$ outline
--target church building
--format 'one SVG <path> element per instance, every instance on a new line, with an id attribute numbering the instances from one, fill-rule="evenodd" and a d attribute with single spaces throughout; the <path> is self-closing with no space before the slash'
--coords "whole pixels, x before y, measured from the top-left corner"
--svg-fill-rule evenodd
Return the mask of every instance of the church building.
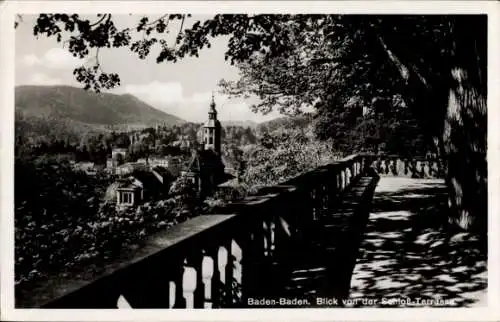
<path id="1" fill-rule="evenodd" d="M 205 150 L 212 150 L 216 153 L 220 155 L 221 149 L 221 125 L 217 117 L 217 112 L 215 108 L 216 107 L 213 94 L 212 96 L 212 101 L 210 105 L 210 109 L 208 115 L 208 119 L 204 126 L 203 133 L 203 142 Z"/>
<path id="2" fill-rule="evenodd" d="M 208 114 L 208 119 L 205 123 L 203 129 L 202 143 L 201 147 L 193 149 L 193 156 L 187 169 L 183 173 L 186 177 L 190 178 L 201 197 L 211 196 L 219 184 L 228 180 L 228 175 L 225 173 L 221 155 L 221 125 L 217 117 L 216 105 L 213 94 Z"/>

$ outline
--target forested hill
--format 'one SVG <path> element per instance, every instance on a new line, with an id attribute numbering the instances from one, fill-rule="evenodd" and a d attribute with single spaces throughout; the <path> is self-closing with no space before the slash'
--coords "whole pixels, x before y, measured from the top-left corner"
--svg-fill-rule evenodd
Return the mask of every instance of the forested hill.
<path id="1" fill-rule="evenodd" d="M 234 126 L 247 128 L 248 127 L 252 129 L 255 129 L 258 125 L 259 123 L 250 120 L 238 121 L 233 120 L 229 121 L 220 120 L 223 127 Z"/>
<path id="2" fill-rule="evenodd" d="M 105 93 L 98 94 L 78 88 L 67 86 L 17 86 L 15 92 L 15 100 L 16 112 L 28 117 L 39 117 L 56 119 L 98 126 L 120 125 L 127 124 L 141 126 L 148 126 L 163 122 L 169 125 L 183 123 L 182 119 L 158 110 L 129 94 L 120 95 Z"/>

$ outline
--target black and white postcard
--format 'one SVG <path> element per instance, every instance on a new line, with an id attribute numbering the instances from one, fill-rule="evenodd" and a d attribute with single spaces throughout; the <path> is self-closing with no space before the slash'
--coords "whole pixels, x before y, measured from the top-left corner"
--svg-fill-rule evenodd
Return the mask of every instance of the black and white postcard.
<path id="1" fill-rule="evenodd" d="M 7 1 L 0 4 L 2 121 L 1 167 L 1 289 L 2 319 L 19 321 L 256 320 L 409 320 L 492 321 L 500 318 L 495 308 L 499 302 L 499 204 L 498 84 L 499 6 L 496 2 L 468 1 L 453 2 L 355 1 L 325 2 L 243 1 Z"/>

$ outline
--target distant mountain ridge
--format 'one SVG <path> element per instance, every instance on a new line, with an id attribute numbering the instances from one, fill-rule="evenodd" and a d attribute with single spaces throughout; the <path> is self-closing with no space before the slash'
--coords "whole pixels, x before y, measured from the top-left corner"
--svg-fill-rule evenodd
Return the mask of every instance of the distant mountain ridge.
<path id="1" fill-rule="evenodd" d="M 182 123 L 186 122 L 173 115 L 158 110 L 130 94 L 119 95 L 108 93 L 96 93 L 69 86 L 18 86 L 15 90 L 15 103 L 16 111 L 28 116 L 45 117 L 49 116 L 100 127 L 104 125 L 122 125 L 127 124 L 149 126 L 164 122 L 169 125 Z"/>
<path id="2" fill-rule="evenodd" d="M 228 121 L 221 120 L 221 125 L 225 127 L 230 126 L 234 126 L 249 127 L 253 129 L 257 127 L 259 123 L 249 120 L 240 121 L 232 120 L 226 120 Z"/>

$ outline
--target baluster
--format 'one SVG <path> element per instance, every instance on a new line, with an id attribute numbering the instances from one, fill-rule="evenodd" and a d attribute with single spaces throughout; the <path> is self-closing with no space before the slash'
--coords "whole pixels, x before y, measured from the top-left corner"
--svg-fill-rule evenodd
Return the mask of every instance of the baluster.
<path id="1" fill-rule="evenodd" d="M 397 176 L 398 173 L 397 172 L 398 168 L 397 170 L 397 160 L 395 157 L 392 161 L 392 169 L 391 167 L 392 174 L 393 176 Z"/>
<path id="2" fill-rule="evenodd" d="M 265 244 L 264 221 L 258 220 L 256 225 L 255 225 L 252 239 L 253 243 L 253 249 L 255 249 L 255 253 L 259 260 L 266 256 L 265 255 L 266 249 Z"/>
<path id="3" fill-rule="evenodd" d="M 432 175 L 437 178 L 439 177 L 439 165 L 437 160 L 435 160 L 433 161 L 432 170 Z"/>
<path id="4" fill-rule="evenodd" d="M 275 226 L 275 249 L 274 251 L 277 258 L 282 255 L 284 250 L 286 249 L 288 240 L 293 237 L 293 233 L 291 230 L 291 226 L 288 221 L 288 214 L 281 216 L 280 214 L 276 214 L 274 217 L 276 221 Z"/>
<path id="5" fill-rule="evenodd" d="M 323 178 L 324 177 L 321 177 L 321 181 L 319 182 L 318 191 L 318 202 L 317 200 L 318 208 L 318 217 L 317 215 L 318 220 L 321 220 L 323 218 L 325 211 L 324 212 L 325 204 L 325 184 Z"/>
<path id="6" fill-rule="evenodd" d="M 175 284 L 175 291 L 174 308 L 186 308 L 186 300 L 184 297 L 183 286 L 184 270 L 184 266 L 183 264 L 181 265 L 176 265 L 175 269 L 173 273 L 173 281 Z"/>
<path id="7" fill-rule="evenodd" d="M 424 166 L 425 168 L 425 163 L 426 162 L 422 161 L 420 163 L 420 177 L 423 178 L 425 177 Z"/>
<path id="8" fill-rule="evenodd" d="M 242 292 L 242 250 L 239 244 L 234 240 L 232 242 L 232 251 L 234 263 L 233 264 L 233 279 L 234 283 L 233 288 L 233 293 L 235 296 L 233 299 L 233 303 L 240 305 L 243 299 Z"/>
<path id="9" fill-rule="evenodd" d="M 413 159 L 411 163 L 411 173 L 412 171 L 411 176 L 412 178 L 416 178 L 417 176 L 417 165 L 416 160 Z"/>
<path id="10" fill-rule="evenodd" d="M 210 257 L 208 251 L 203 258 L 202 263 L 202 282 L 204 286 L 204 295 L 203 293 L 204 301 L 204 308 L 210 308 L 214 307 L 213 287 L 213 278 L 215 270 L 214 269 L 214 261 L 212 257 Z"/>
<path id="11" fill-rule="evenodd" d="M 168 286 L 169 290 L 169 294 L 166 300 L 168 309 L 169 308 L 173 308 L 175 303 L 176 286 L 174 282 L 173 281 L 169 281 Z"/>
<path id="12" fill-rule="evenodd" d="M 194 254 L 188 257 L 189 275 L 187 271 L 185 272 L 184 283 L 183 290 L 184 288 L 184 295 L 189 294 L 189 292 L 192 292 L 192 306 L 195 308 L 203 308 L 205 301 L 205 291 L 203 281 L 203 274 L 202 263 L 204 256 L 202 251 L 196 251 Z M 187 280 L 188 276 L 191 280 Z"/>
<path id="13" fill-rule="evenodd" d="M 197 275 L 197 271 L 194 267 L 186 266 L 184 271 L 182 283 L 183 298 L 185 298 L 186 308 L 198 308 L 196 300 L 195 291 L 197 287 L 198 280 Z M 201 271 L 201 264 L 200 269 Z M 200 275 L 201 277 L 201 272 Z"/>
<path id="14" fill-rule="evenodd" d="M 262 223 L 262 230 L 263 234 L 262 235 L 264 248 L 263 249 L 264 253 L 264 257 L 269 257 L 270 253 L 270 242 L 269 233 L 270 229 L 269 224 L 267 219 L 264 219 Z"/>
<path id="15" fill-rule="evenodd" d="M 117 301 L 117 308 L 120 309 L 128 309 L 132 308 L 132 307 L 128 301 L 127 301 L 123 295 L 120 295 Z"/>
<path id="16" fill-rule="evenodd" d="M 218 252 L 218 268 L 220 276 L 220 281 L 221 281 L 219 305 L 223 308 L 228 306 L 230 302 L 227 302 L 228 296 L 227 292 L 231 290 L 230 286 L 228 287 L 227 283 L 231 284 L 231 278 L 228 279 L 227 269 L 228 263 L 228 256 L 229 258 L 228 252 L 225 246 L 220 246 Z"/>
<path id="17" fill-rule="evenodd" d="M 424 164 L 423 169 L 423 173 L 425 178 L 429 178 L 431 176 L 430 171 L 430 161 L 425 161 Z"/>
<path id="18" fill-rule="evenodd" d="M 225 243 L 227 248 L 227 263 L 225 267 L 225 277 L 226 303 L 230 306 L 232 306 L 234 297 L 233 296 L 233 289 L 234 267 L 234 259 L 232 243 L 232 239 L 229 240 L 229 241 Z"/>
<path id="19" fill-rule="evenodd" d="M 221 288 L 221 276 L 219 266 L 219 247 L 212 247 L 207 249 L 207 253 L 212 260 L 212 277 L 210 285 L 211 292 L 210 297 L 211 303 L 213 308 L 217 308 L 221 307 L 221 298 L 220 294 Z"/>
<path id="20" fill-rule="evenodd" d="M 439 160 L 438 163 L 438 178 L 442 178 L 444 177 L 446 172 L 446 168 L 447 164 L 446 165 L 443 161 Z"/>
<path id="21" fill-rule="evenodd" d="M 257 257 L 256 256 L 254 240 L 253 227 L 250 227 L 250 230 L 246 230 L 246 224 L 244 228 L 239 231 L 238 238 L 241 250 L 241 273 L 242 295 L 242 302 L 245 306 L 249 298 L 253 297 L 254 293 L 254 288 L 258 285 L 255 285 L 257 279 L 254 277 L 258 276 L 258 272 L 256 272 Z"/>
<path id="22" fill-rule="evenodd" d="M 311 207 L 310 212 L 313 220 L 316 220 L 317 214 L 317 196 L 316 198 L 317 193 L 316 188 L 312 188 L 310 192 L 310 203 Z"/>
<path id="23" fill-rule="evenodd" d="M 323 208 L 322 214 L 322 218 L 323 218 L 328 215 L 329 211 L 330 198 L 331 182 L 329 179 L 328 182 L 324 183 L 323 188 L 323 201 L 322 210 Z"/>
<path id="24" fill-rule="evenodd" d="M 322 211 L 323 193 L 323 186 L 320 178 L 318 178 L 318 181 L 315 190 L 315 221 L 320 220 L 322 215 Z"/>
<path id="25" fill-rule="evenodd" d="M 400 176 L 401 175 L 405 175 L 406 173 L 405 163 L 404 160 L 398 159 L 397 160 L 397 171 L 396 175 Z"/>
<path id="26" fill-rule="evenodd" d="M 266 218 L 266 229 L 267 227 L 266 234 L 266 249 L 267 255 L 269 258 L 273 258 L 274 244 L 274 223 L 272 219 L 273 218 Z"/>
<path id="27" fill-rule="evenodd" d="M 338 180 L 339 177 L 336 173 L 334 177 L 335 182 L 331 185 L 331 189 L 329 191 L 329 196 L 328 201 L 329 199 L 328 208 L 328 214 L 326 215 L 330 216 L 332 213 L 334 206 L 334 204 L 337 199 L 338 189 L 339 189 Z"/>

